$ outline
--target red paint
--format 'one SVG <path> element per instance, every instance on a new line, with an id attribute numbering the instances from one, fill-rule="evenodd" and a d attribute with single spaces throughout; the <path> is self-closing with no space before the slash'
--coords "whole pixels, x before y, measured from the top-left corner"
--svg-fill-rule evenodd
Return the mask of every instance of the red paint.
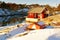
<path id="1" fill-rule="evenodd" d="M 45 18 L 45 12 L 44 10 L 41 14 L 41 15 L 37 15 L 40 13 L 28 13 L 28 18 L 40 18 L 42 16 L 42 18 Z"/>
<path id="2" fill-rule="evenodd" d="M 34 18 L 34 13 L 29 13 L 28 16 L 28 18 Z"/>
<path id="3" fill-rule="evenodd" d="M 38 15 L 39 20 L 40 19 L 40 15 Z"/>
<path id="4" fill-rule="evenodd" d="M 46 17 L 45 16 L 42 12 L 42 18 Z"/>
<path id="5" fill-rule="evenodd" d="M 42 13 L 42 18 L 45 18 L 45 9 Z"/>

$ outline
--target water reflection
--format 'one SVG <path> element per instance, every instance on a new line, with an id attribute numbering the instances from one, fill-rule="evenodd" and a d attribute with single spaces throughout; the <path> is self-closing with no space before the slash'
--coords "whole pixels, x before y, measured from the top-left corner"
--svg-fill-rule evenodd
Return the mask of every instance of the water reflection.
<path id="1" fill-rule="evenodd" d="M 7 26 L 5 25 L 12 24 L 21 23 L 25 18 L 24 19 L 23 16 L 18 15 L 14 15 L 14 16 L 2 17 L 0 17 L 0 19 L 2 26 Z M 22 17 L 22 18 L 21 18 L 21 17 Z"/>
<path id="2" fill-rule="evenodd" d="M 7 11 L 9 10 L 6 11 L 6 15 L 2 14 L 3 12 L 0 13 L 1 14 L 3 15 L 0 15 L 0 26 L 4 26 L 11 25 L 15 24 L 20 23 L 23 21 L 24 21 L 25 18 L 23 17 L 28 15 L 27 14 L 28 9 L 24 9 L 26 8 L 22 9 L 21 11 L 21 8 L 19 12 L 18 10 L 13 12 Z M 8 15 L 9 12 L 11 13 L 9 14 Z M 2 9 L 1 11 L 3 11 Z"/>

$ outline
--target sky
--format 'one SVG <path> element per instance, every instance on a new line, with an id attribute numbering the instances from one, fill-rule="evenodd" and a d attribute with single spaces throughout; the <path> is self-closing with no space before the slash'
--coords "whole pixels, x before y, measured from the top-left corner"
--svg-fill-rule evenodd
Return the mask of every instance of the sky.
<path id="1" fill-rule="evenodd" d="M 5 1 L 3 2 L 9 3 L 7 2 L 12 3 L 23 4 L 38 4 L 42 5 L 49 4 L 51 6 L 58 6 L 56 5 L 60 4 L 60 0 L 0 0 L 1 1 Z"/>

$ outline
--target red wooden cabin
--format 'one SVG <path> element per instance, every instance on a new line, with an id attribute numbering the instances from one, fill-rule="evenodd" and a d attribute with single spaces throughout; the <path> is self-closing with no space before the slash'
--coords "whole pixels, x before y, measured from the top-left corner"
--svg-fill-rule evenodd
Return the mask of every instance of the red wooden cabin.
<path id="1" fill-rule="evenodd" d="M 34 21 L 33 20 L 35 21 L 38 22 L 36 21 L 38 19 L 42 19 L 45 18 L 45 14 L 47 10 L 46 9 L 45 7 L 35 7 L 37 8 L 33 8 L 29 10 L 28 15 L 26 19 L 26 21 Z M 36 19 L 36 20 L 35 20 L 33 19 Z M 31 20 L 29 20 L 29 19 L 30 19 Z"/>

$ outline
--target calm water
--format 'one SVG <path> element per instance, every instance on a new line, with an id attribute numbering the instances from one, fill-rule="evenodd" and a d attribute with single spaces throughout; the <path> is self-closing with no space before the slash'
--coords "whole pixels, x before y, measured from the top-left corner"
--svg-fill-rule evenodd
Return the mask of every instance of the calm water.
<path id="1" fill-rule="evenodd" d="M 25 20 L 24 16 L 27 16 L 28 9 L 24 8 L 25 9 L 18 10 L 14 12 L 8 11 L 9 10 L 5 9 L 5 14 L 4 12 L 1 8 L 0 11 L 1 9 L 0 13 L 0 27 L 3 26 L 12 25 L 20 23 Z M 6 15 L 8 16 L 1 16 L 2 15 Z M 11 13 L 10 14 L 10 12 L 11 12 Z M 6 14 L 6 13 L 7 13 L 8 14 Z"/>

